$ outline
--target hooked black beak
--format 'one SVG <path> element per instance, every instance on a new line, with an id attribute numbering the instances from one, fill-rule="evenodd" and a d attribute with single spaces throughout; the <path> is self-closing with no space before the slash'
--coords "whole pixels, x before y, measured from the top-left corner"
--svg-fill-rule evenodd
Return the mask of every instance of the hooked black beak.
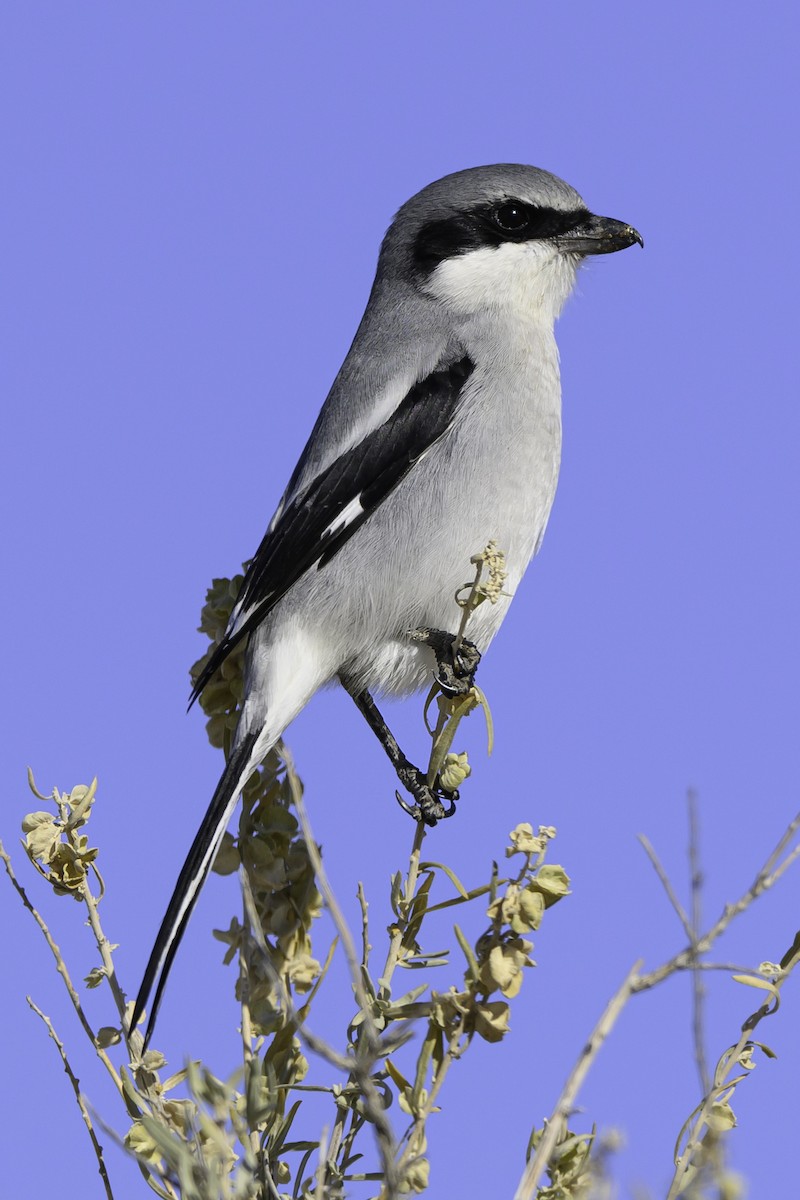
<path id="1" fill-rule="evenodd" d="M 643 248 L 643 239 L 639 232 L 630 225 L 611 218 L 589 214 L 570 230 L 560 234 L 556 240 L 562 252 L 584 255 L 595 255 L 616 252 L 637 243 Z"/>

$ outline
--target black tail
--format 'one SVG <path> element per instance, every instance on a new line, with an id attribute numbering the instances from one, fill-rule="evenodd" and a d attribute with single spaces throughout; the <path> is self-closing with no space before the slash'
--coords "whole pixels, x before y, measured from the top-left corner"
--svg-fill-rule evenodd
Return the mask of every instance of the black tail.
<path id="1" fill-rule="evenodd" d="M 132 1016 L 131 1029 L 137 1026 L 155 984 L 155 990 L 144 1042 L 145 1049 L 153 1032 L 160 1001 L 174 957 L 195 904 L 213 861 L 242 787 L 249 772 L 251 755 L 257 739 L 257 732 L 245 736 L 231 754 L 181 871 L 147 965 Z"/>
<path id="2" fill-rule="evenodd" d="M 188 710 L 192 707 L 213 676 L 232 651 L 236 647 L 246 631 L 242 631 L 241 635 L 234 638 L 223 637 L 222 641 L 214 647 L 208 661 L 200 673 L 191 690 L 188 705 Z"/>

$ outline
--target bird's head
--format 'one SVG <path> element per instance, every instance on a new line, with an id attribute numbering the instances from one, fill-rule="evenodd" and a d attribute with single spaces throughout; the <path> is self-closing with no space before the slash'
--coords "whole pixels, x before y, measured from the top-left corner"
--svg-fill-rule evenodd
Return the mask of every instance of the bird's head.
<path id="1" fill-rule="evenodd" d="M 397 276 L 456 313 L 508 308 L 555 319 L 574 284 L 576 268 L 585 256 L 609 253 L 643 241 L 633 226 L 591 213 L 578 193 L 561 179 L 538 168 L 516 164 L 500 164 L 459 171 L 430 184 L 400 208 L 385 238 L 378 271 L 387 279 Z"/>

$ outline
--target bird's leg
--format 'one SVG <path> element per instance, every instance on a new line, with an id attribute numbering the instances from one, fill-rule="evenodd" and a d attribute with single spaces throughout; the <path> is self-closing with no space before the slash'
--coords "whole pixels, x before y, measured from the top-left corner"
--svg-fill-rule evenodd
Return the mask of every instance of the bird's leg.
<path id="1" fill-rule="evenodd" d="M 461 639 L 458 650 L 455 650 L 456 635 L 441 630 L 429 628 L 421 628 L 410 631 L 410 638 L 431 648 L 436 658 L 437 672 L 434 677 L 444 693 L 451 697 L 466 694 L 472 688 L 476 672 L 481 659 L 481 655 L 474 643 L 464 638 Z"/>
<path id="2" fill-rule="evenodd" d="M 455 810 L 458 792 L 429 785 L 423 772 L 413 765 L 403 753 L 368 691 L 364 689 L 359 690 L 345 675 L 340 675 L 341 682 L 353 699 L 379 740 L 394 767 L 400 782 L 413 798 L 413 806 L 403 802 L 398 793 L 398 799 L 404 809 L 417 820 L 429 826 L 435 826 L 438 820 L 451 816 Z M 443 801 L 447 801 L 449 807 L 445 807 Z"/>

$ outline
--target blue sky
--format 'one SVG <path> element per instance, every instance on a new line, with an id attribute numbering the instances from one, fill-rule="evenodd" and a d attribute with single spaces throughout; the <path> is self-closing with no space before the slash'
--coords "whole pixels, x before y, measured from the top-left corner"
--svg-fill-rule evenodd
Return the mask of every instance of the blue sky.
<path id="1" fill-rule="evenodd" d="M 558 826 L 553 855 L 573 876 L 574 894 L 544 925 L 506 1043 L 468 1055 L 432 1131 L 432 1196 L 513 1193 L 529 1129 L 548 1112 L 589 1028 L 634 958 L 655 964 L 682 947 L 681 931 L 635 838 L 646 831 L 679 882 L 686 881 L 685 789 L 699 790 L 708 917 L 743 891 L 798 804 L 799 415 L 796 356 L 796 12 L 787 4 L 545 4 L 407 3 L 401 6 L 183 2 L 111 4 L 11 3 L 2 35 L 4 424 L 2 481 L 7 557 L 2 839 L 12 848 L 28 799 L 25 766 L 44 789 L 100 778 L 95 828 L 109 889 L 105 912 L 125 988 L 134 992 L 178 868 L 219 772 L 198 711 L 186 717 L 187 669 L 204 647 L 195 629 L 207 581 L 235 570 L 257 545 L 364 309 L 380 237 L 401 201 L 448 170 L 494 161 L 529 161 L 567 178 L 595 210 L 636 224 L 647 247 L 589 263 L 560 323 L 565 439 L 561 484 L 545 542 L 480 673 L 498 730 L 494 757 L 485 759 L 478 722 L 467 738 L 476 768 L 457 818 L 432 834 L 428 852 L 480 883 L 518 820 Z M 113 1119 L 113 1108 L 30 922 L 7 889 L 3 909 L 2 1051 L 9 1195 L 27 1192 L 43 1139 L 69 1194 L 94 1195 L 92 1154 L 53 1050 L 23 1000 L 30 991 L 66 1037 L 95 1106 Z M 351 913 L 358 877 L 378 909 L 411 841 L 385 762 L 347 696 L 318 695 L 288 735 L 333 883 Z M 582 1094 L 586 1122 L 626 1131 L 616 1176 L 663 1194 L 674 1137 L 697 1100 L 685 977 L 637 1000 L 624 1016 Z M 237 1055 L 228 979 L 209 929 L 238 909 L 232 880 L 213 879 L 200 902 L 163 1007 L 158 1039 L 175 1067 L 191 1052 L 225 1074 Z M 778 1053 L 739 1088 L 732 1162 L 754 1181 L 795 1169 L 799 1029 L 794 983 L 763 1037 Z M 779 958 L 797 928 L 800 875 L 790 875 L 734 929 L 722 956 L 741 963 Z M 709 999 L 709 1057 L 716 1059 L 750 1011 L 750 993 L 719 977 Z M 95 964 L 70 904 L 42 902 L 78 976 Z M 390 719 L 411 747 L 422 747 L 419 702 L 393 707 Z M 136 1170 L 112 1153 L 117 1198 L 142 1193 Z"/>

